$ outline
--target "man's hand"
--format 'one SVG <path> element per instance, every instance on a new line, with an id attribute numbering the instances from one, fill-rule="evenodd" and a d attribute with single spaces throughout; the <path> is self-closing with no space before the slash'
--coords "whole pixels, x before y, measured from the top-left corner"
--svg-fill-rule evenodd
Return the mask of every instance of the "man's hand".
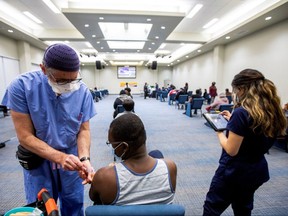
<path id="1" fill-rule="evenodd" d="M 72 154 L 69 154 L 69 156 L 68 154 L 64 160 L 63 159 L 62 166 L 64 170 L 74 171 L 78 171 L 83 169 L 84 167 L 83 163 L 80 161 L 78 157 Z"/>

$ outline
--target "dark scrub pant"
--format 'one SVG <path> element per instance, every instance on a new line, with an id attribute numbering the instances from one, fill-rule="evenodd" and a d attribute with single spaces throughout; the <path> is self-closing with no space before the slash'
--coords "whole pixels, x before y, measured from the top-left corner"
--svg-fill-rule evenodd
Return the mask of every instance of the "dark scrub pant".
<path id="1" fill-rule="evenodd" d="M 264 180 L 262 175 L 255 177 L 255 174 L 257 175 L 257 171 L 256 171 L 254 175 L 250 172 L 247 166 L 248 171 L 245 173 L 239 172 L 243 175 L 235 175 L 234 168 L 230 169 L 224 166 L 220 165 L 216 171 L 211 183 L 210 188 L 206 196 L 204 207 L 203 216 L 212 216 L 221 215 L 227 208 L 231 204 L 235 216 L 250 216 L 253 208 L 254 194 L 257 189 L 267 180 Z"/>

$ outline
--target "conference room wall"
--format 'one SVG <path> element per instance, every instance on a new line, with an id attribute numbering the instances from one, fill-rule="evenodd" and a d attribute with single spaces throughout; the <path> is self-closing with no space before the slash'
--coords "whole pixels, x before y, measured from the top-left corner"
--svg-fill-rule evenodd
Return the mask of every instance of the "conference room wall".
<path id="1" fill-rule="evenodd" d="M 210 86 L 212 82 L 216 80 L 216 75 L 214 72 L 213 56 L 213 52 L 207 52 L 197 57 L 178 65 L 174 66 L 172 74 L 172 82 L 176 87 L 178 89 L 185 86 L 184 85 L 187 81 L 189 85 L 189 87 L 188 91 L 192 91 L 195 93 L 195 89 L 201 88 L 203 91 L 206 87 L 207 90 L 209 86 Z"/>
<path id="2" fill-rule="evenodd" d="M 282 22 L 245 37 L 229 44 L 223 47 L 223 56 L 215 57 L 214 50 L 210 52 L 205 53 L 178 65 L 174 66 L 172 74 L 172 81 L 178 88 L 178 86 L 182 87 L 184 82 L 187 80 L 189 84 L 189 89 L 195 91 L 196 88 L 207 88 L 211 85 L 211 81 L 217 80 L 216 84 L 219 93 L 228 88 L 232 91 L 231 82 L 234 76 L 243 69 L 250 68 L 256 69 L 262 72 L 266 78 L 271 79 L 276 85 L 283 104 L 288 102 L 287 85 L 288 75 L 287 71 L 288 65 L 288 20 Z M 215 63 L 215 58 L 221 59 L 223 66 L 217 69 Z"/>
<path id="3" fill-rule="evenodd" d="M 167 67 L 162 67 L 155 70 L 148 69 L 147 67 L 138 67 L 137 65 L 136 72 L 136 79 L 119 79 L 117 76 L 117 67 L 105 67 L 105 69 L 99 70 L 96 69 L 95 65 L 89 65 L 87 66 L 81 66 L 81 73 L 84 81 L 89 88 L 94 88 L 96 85 L 100 89 L 108 89 L 111 94 L 119 94 L 120 90 L 124 88 L 119 85 L 122 83 L 131 82 L 135 82 L 138 86 L 130 86 L 133 94 L 140 94 L 143 90 L 144 83 L 146 82 L 150 85 L 154 86 L 157 81 L 160 87 L 164 85 L 164 80 L 171 80 L 171 68 Z"/>
<path id="4" fill-rule="evenodd" d="M 225 49 L 225 61 L 223 73 L 224 77 L 222 86 L 231 86 L 231 81 L 236 73 L 246 68 L 252 68 L 261 71 L 265 76 L 267 78 L 274 82 L 277 87 L 282 103 L 283 104 L 288 102 L 288 87 L 287 83 L 288 77 L 288 20 L 285 21 L 253 34 L 230 44 Z"/>

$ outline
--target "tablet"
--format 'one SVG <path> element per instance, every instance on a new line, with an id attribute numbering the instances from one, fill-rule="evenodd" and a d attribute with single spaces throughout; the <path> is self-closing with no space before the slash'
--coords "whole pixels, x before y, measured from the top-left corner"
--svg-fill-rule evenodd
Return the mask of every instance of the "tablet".
<path id="1" fill-rule="evenodd" d="M 220 114 L 210 113 L 204 113 L 203 115 L 204 117 L 210 125 L 215 131 L 221 131 L 226 130 L 228 121 Z"/>

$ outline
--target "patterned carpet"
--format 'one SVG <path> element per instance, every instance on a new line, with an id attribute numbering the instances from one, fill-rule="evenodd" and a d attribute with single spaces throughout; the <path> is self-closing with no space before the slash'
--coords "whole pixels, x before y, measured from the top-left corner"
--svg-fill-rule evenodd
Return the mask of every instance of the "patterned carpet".
<path id="1" fill-rule="evenodd" d="M 148 150 L 158 149 L 162 151 L 165 157 L 172 159 L 176 162 L 178 169 L 177 186 L 176 191 L 175 202 L 184 206 L 186 210 L 186 215 L 201 215 L 206 193 L 207 193 L 211 179 L 217 167 L 219 158 L 221 151 L 216 135 L 212 129 L 204 125 L 205 121 L 199 114 L 191 118 L 182 114 L 184 110 L 179 110 L 173 105 L 151 98 L 144 99 L 138 95 L 134 95 L 135 111 L 142 119 L 146 128 L 148 138 L 147 143 Z M 288 215 L 288 155 L 284 150 L 274 147 L 270 150 L 270 154 L 266 156 L 269 164 L 271 180 L 259 188 L 255 195 L 254 209 L 251 215 Z M 25 198 L 24 194 L 22 169 L 15 157 L 15 153 L 18 142 L 16 138 L 7 142 L 5 147 L 0 150 L 0 177 L 0 215 L 13 208 L 25 205 Z M 115 95 L 110 95 L 96 103 L 97 115 L 90 121 L 92 136 L 91 159 L 95 169 L 105 166 L 112 161 L 112 156 L 111 152 L 105 143 L 107 139 L 107 133 L 109 125 L 112 120 L 113 106 Z M 0 141 L 2 142 L 16 136 L 13 127 L 11 117 L 0 118 L 1 131 L 0 129 Z M 85 207 L 93 205 L 88 196 L 89 184 L 85 188 Z M 222 215 L 233 215 L 231 208 L 228 208 Z"/>

